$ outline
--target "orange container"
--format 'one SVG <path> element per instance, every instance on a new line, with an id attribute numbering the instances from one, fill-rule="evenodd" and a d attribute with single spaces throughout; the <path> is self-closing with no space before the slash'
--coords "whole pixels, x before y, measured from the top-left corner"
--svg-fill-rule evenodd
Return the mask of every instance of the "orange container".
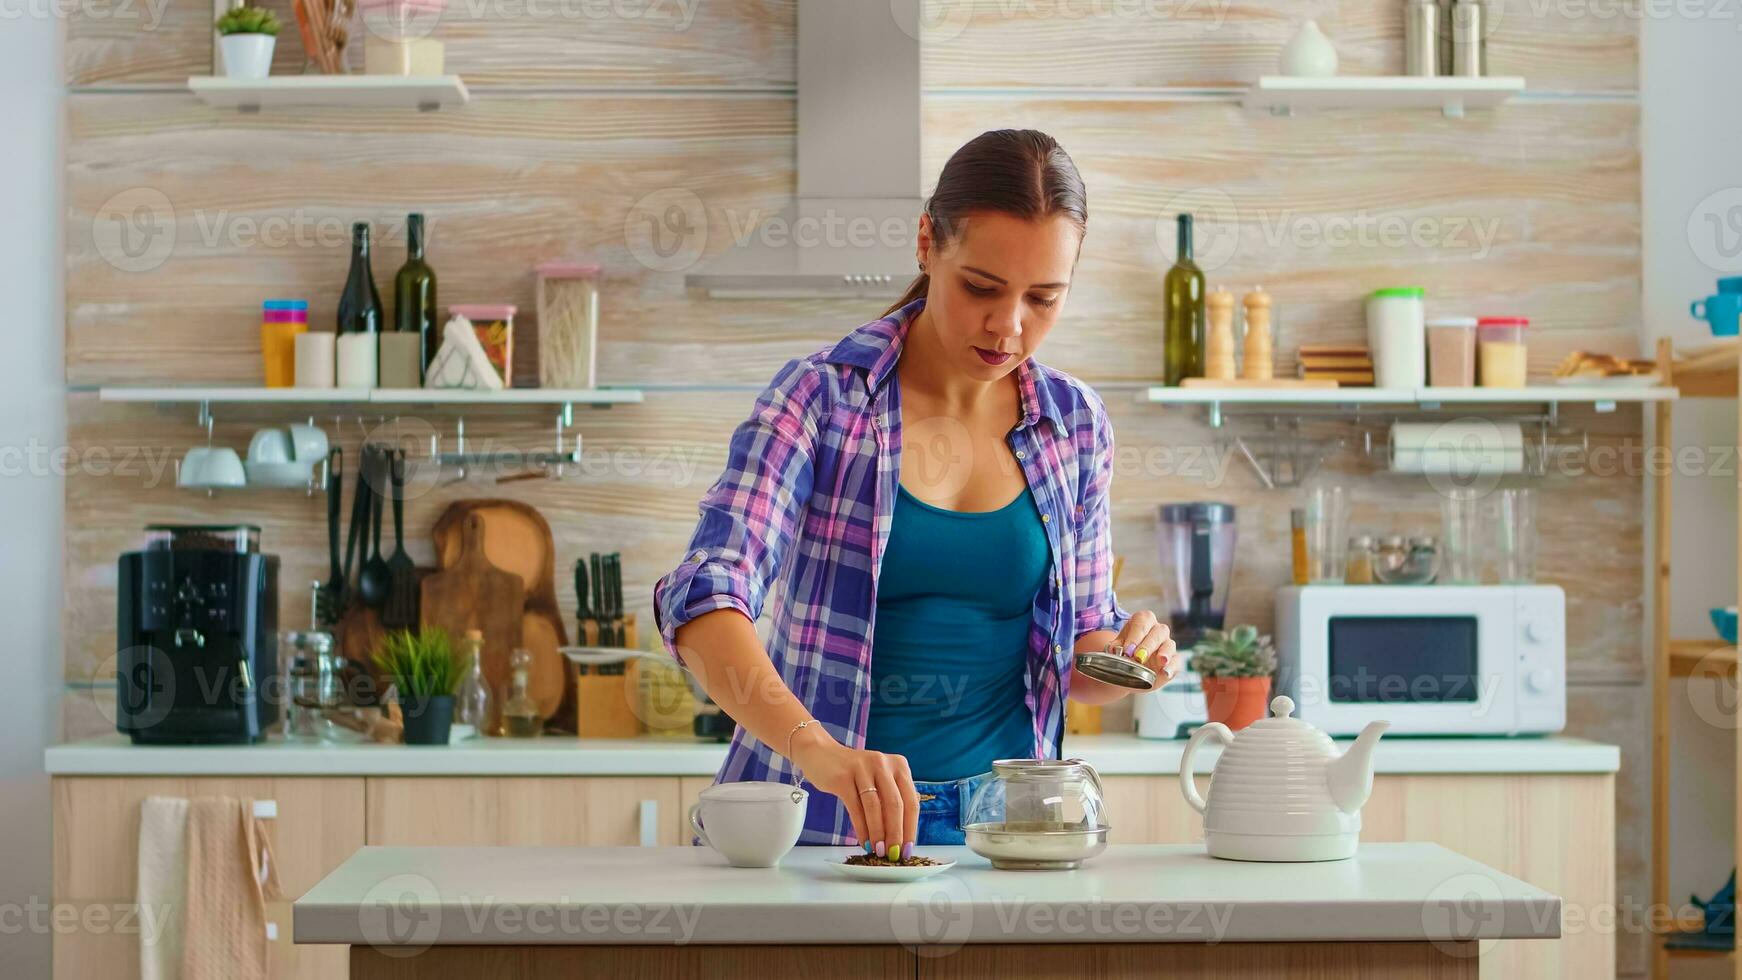
<path id="1" fill-rule="evenodd" d="M 261 327 L 261 342 L 265 383 L 267 388 L 287 388 L 295 385 L 295 351 L 296 337 L 307 332 L 307 302 L 303 300 L 269 300 L 264 303 Z"/>

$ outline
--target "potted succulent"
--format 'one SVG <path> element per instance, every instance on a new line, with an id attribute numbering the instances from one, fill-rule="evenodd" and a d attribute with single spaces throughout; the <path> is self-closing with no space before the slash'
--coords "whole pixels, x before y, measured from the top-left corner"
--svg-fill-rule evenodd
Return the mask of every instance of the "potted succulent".
<path id="1" fill-rule="evenodd" d="M 1237 732 L 1265 715 L 1270 695 L 1271 683 L 1277 664 L 1272 637 L 1259 634 L 1256 626 L 1240 625 L 1230 631 L 1207 630 L 1191 652 L 1190 668 L 1200 675 L 1209 721 L 1222 723 Z"/>
<path id="2" fill-rule="evenodd" d="M 455 653 L 448 632 L 438 627 L 424 627 L 416 632 L 402 630 L 386 635 L 374 656 L 375 665 L 396 687 L 403 716 L 405 743 L 415 745 L 448 745 L 454 710 L 454 693 L 465 671 L 467 658 Z"/>
<path id="3" fill-rule="evenodd" d="M 268 76 L 280 22 L 271 10 L 255 7 L 240 6 L 227 10 L 218 18 L 215 25 L 219 38 L 224 74 L 230 78 L 260 79 Z"/>

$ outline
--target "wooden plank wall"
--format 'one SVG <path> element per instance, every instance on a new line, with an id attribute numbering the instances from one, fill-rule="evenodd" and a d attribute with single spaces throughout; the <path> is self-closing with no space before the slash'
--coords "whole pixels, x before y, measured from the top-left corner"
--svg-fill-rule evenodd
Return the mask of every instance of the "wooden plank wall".
<path id="1" fill-rule="evenodd" d="M 104 383 L 258 381 L 257 312 L 264 297 L 308 296 L 316 323 L 330 322 L 347 263 L 345 230 L 354 219 L 377 225 L 376 280 L 385 284 L 401 260 L 403 213 L 424 210 L 444 301 L 533 303 L 531 265 L 550 256 L 589 255 L 606 266 L 602 378 L 652 388 L 646 405 L 578 414 L 591 469 L 577 480 L 427 488 L 410 503 L 414 556 L 428 561 L 427 528 L 448 500 L 487 493 L 519 496 L 546 511 L 559 538 L 559 566 L 588 550 L 623 550 L 628 599 L 646 617 L 650 585 L 681 553 L 699 495 L 717 474 L 730 430 L 780 363 L 842 335 L 881 308 L 855 301 L 712 302 L 684 291 L 681 271 L 642 261 L 649 208 L 693 201 L 684 245 L 705 259 L 727 246 L 733 226 L 775 210 L 794 190 L 794 0 L 455 0 L 440 25 L 451 65 L 474 90 L 472 106 L 438 113 L 298 109 L 245 114 L 208 109 L 182 91 L 186 76 L 210 71 L 209 4 L 187 0 L 80 6 L 67 23 L 67 371 L 74 468 L 67 481 L 65 732 L 72 737 L 107 728 L 115 559 L 154 520 L 255 520 L 285 564 L 282 621 L 304 623 L 307 582 L 325 569 L 322 503 L 289 493 L 199 497 L 174 490 L 169 460 L 199 438 L 192 410 L 99 403 L 88 388 Z M 1401 4 L 1390 0 L 1152 0 L 1145 2 L 975 0 L 949 5 L 925 36 L 922 179 L 928 187 L 951 150 L 984 128 L 1024 125 L 1052 132 L 1073 155 L 1090 188 L 1091 227 L 1066 316 L 1041 358 L 1102 387 L 1117 424 L 1116 541 L 1129 560 L 1122 598 L 1131 609 L 1159 605 L 1152 513 L 1162 501 L 1221 498 L 1240 505 L 1241 547 L 1232 616 L 1268 625 L 1271 589 L 1286 579 L 1287 492 L 1265 490 L 1193 412 L 1133 405 L 1129 390 L 1159 374 L 1158 289 L 1176 210 L 1198 213 L 1211 279 L 1237 289 L 1260 282 L 1277 297 L 1284 346 L 1361 337 L 1360 296 L 1377 285 L 1425 285 L 1436 309 L 1518 312 L 1532 317 L 1532 370 L 1542 374 L 1569 349 L 1638 350 L 1640 239 L 1636 21 L 1506 0 L 1490 43 L 1495 72 L 1526 75 L 1532 95 L 1500 110 L 1451 121 L 1431 112 L 1330 112 L 1283 119 L 1240 110 L 1229 90 L 1267 71 L 1299 18 L 1315 17 L 1339 46 L 1346 74 L 1394 73 L 1401 65 Z M 1644 731 L 1640 476 L 1626 470 L 1544 479 L 1543 577 L 1568 591 L 1572 731 L 1623 745 L 1617 861 L 1622 896 L 1645 897 Z M 1384 474 L 1352 448 L 1336 456 L 1327 475 L 1352 487 L 1362 528 L 1403 531 L 1437 525 L 1437 497 L 1423 482 Z M 468 416 L 469 434 L 531 449 L 548 441 L 550 411 L 495 409 Z M 1641 444 L 1638 411 L 1570 418 L 1623 460 Z M 241 449 L 253 428 L 293 417 L 240 407 L 219 413 L 215 439 Z M 316 411 L 349 445 L 384 419 Z M 1621 972 L 1642 971 L 1644 942 L 1621 936 Z M 292 28 L 281 35 L 277 71 L 298 70 L 298 41 Z M 1419 229 L 1401 241 L 1356 231 L 1385 221 Z M 401 427 L 449 429 L 452 412 L 426 412 Z M 117 250 L 128 223 L 157 235 Z"/>

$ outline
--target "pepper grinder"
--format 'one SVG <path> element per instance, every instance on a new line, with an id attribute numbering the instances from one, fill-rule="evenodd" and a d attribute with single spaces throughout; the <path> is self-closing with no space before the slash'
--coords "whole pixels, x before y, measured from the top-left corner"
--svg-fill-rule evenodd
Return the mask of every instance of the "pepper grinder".
<path id="1" fill-rule="evenodd" d="M 1234 342 L 1232 325 L 1233 317 L 1233 295 L 1222 287 L 1217 287 L 1205 296 L 1205 311 L 1207 323 L 1204 350 L 1204 378 L 1218 380 L 1231 380 L 1235 378 Z"/>
<path id="2" fill-rule="evenodd" d="M 1246 326 L 1243 353 L 1242 377 L 1249 380 L 1271 380 L 1273 376 L 1273 339 L 1271 323 L 1271 298 L 1258 286 L 1242 298 Z"/>

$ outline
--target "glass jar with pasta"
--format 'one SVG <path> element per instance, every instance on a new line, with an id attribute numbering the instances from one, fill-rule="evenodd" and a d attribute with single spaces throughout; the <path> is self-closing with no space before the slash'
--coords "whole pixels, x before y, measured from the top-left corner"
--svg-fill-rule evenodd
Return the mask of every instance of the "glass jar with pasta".
<path id="1" fill-rule="evenodd" d="M 597 386 L 596 353 L 599 310 L 601 266 L 594 263 L 555 261 L 537 265 L 538 363 L 540 386 L 547 388 L 589 389 Z"/>

